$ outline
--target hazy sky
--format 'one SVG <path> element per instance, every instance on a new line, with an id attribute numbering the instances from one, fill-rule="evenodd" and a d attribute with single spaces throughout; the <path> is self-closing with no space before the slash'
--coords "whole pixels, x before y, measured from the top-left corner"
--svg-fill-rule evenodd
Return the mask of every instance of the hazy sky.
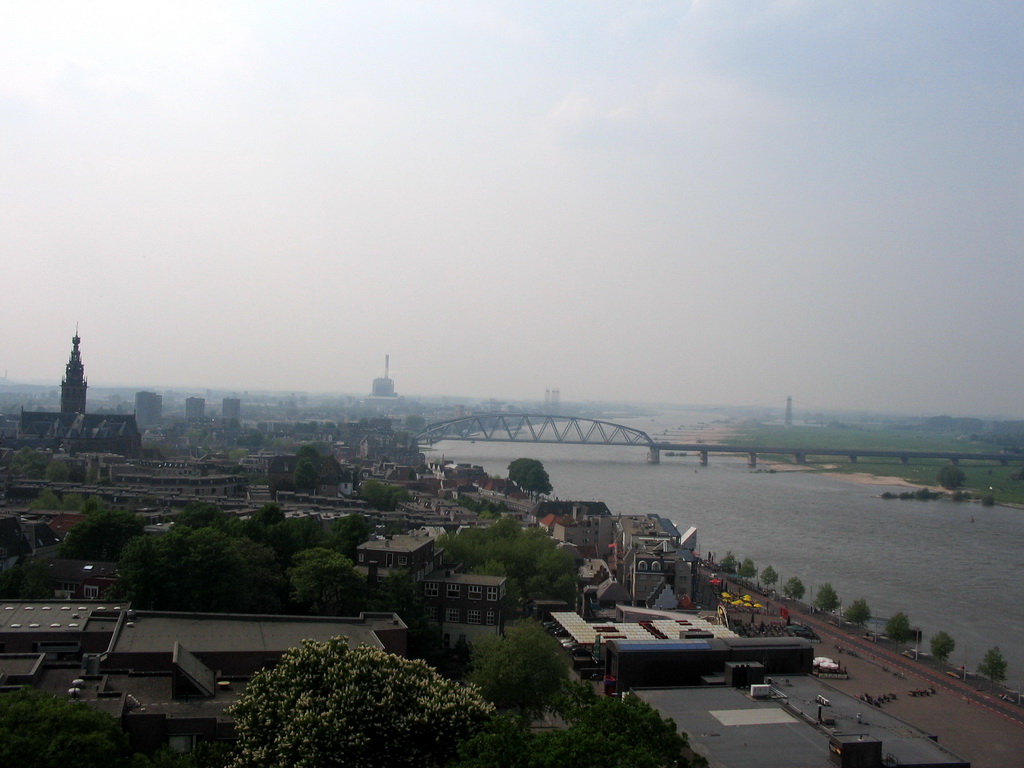
<path id="1" fill-rule="evenodd" d="M 367 393 L 388 352 L 398 393 L 542 399 L 546 388 L 560 388 L 563 399 L 779 405 L 791 394 L 796 406 L 1024 416 L 1024 236 L 1024 3 L 915 1 L 569 2 L 32 2 L 0 1 L 0 212 L 3 298 L 0 367 L 12 380 L 59 382 L 77 322 L 90 383 Z"/>

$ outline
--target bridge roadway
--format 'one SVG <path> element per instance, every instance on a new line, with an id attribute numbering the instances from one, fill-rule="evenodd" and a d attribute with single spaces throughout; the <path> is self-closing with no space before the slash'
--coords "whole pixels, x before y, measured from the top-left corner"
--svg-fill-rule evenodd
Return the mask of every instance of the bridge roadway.
<path id="1" fill-rule="evenodd" d="M 908 464 L 911 459 L 945 459 L 956 465 L 965 460 L 988 461 L 997 462 L 1006 467 L 1013 458 L 1024 461 L 1024 455 L 1001 453 L 975 453 L 942 451 L 836 448 L 784 448 L 765 446 L 745 446 L 699 443 L 652 443 L 649 447 L 649 461 L 659 464 L 661 451 L 697 452 L 701 465 L 707 465 L 709 453 L 728 454 L 746 454 L 751 467 L 756 466 L 758 455 L 791 455 L 797 464 L 805 464 L 808 456 L 830 456 L 845 457 L 854 464 L 861 458 L 897 458 L 903 464 Z"/>
<path id="2" fill-rule="evenodd" d="M 553 444 L 635 446 L 648 447 L 648 463 L 659 464 L 662 451 L 692 452 L 697 454 L 702 465 L 707 465 L 710 454 L 745 454 L 751 467 L 757 466 L 757 455 L 791 455 L 798 464 L 805 464 L 808 456 L 828 456 L 845 457 L 855 464 L 859 458 L 894 458 L 907 465 L 912 459 L 945 459 L 956 465 L 965 460 L 995 462 L 1005 466 L 1013 459 L 1024 462 L 1024 454 L 889 449 L 851 448 L 786 448 L 756 445 L 740 445 L 657 442 L 644 431 L 625 425 L 582 417 L 545 414 L 479 413 L 428 425 L 416 436 L 418 440 L 432 442 L 450 440 L 496 442 L 527 442 Z"/>

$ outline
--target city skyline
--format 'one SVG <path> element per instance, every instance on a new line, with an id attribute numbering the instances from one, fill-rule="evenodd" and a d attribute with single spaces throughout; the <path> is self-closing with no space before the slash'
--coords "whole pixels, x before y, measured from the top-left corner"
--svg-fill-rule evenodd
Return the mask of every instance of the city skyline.
<path id="1" fill-rule="evenodd" d="M 10 5 L 0 32 L 0 190 L 6 294 L 0 368 L 12 382 L 57 382 L 77 323 L 90 385 L 368 394 L 386 353 L 400 395 L 542 400 L 545 390 L 559 388 L 563 400 L 749 406 L 786 402 L 820 410 L 1024 417 L 1018 385 L 1024 374 L 1017 338 L 1022 322 L 1024 207 L 1024 5 L 996 2 L 837 5 L 807 0 L 741 3 L 347 3 L 342 5 L 57 3 Z"/>

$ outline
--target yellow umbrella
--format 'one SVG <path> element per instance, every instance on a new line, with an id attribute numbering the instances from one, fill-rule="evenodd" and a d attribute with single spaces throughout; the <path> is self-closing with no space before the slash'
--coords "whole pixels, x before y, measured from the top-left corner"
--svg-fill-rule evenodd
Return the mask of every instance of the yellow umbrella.
<path id="1" fill-rule="evenodd" d="M 743 596 L 743 600 L 748 602 L 751 601 L 752 601 L 752 597 L 748 594 Z"/>
<path id="2" fill-rule="evenodd" d="M 741 600 L 733 600 L 731 604 L 735 606 L 742 606 L 746 604 Z"/>
<path id="3" fill-rule="evenodd" d="M 753 603 L 753 607 L 758 608 L 763 608 L 764 606 L 758 602 Z"/>
<path id="4" fill-rule="evenodd" d="M 728 592 L 724 592 L 724 590 L 721 594 L 722 597 L 725 598 L 730 598 L 733 596 Z"/>

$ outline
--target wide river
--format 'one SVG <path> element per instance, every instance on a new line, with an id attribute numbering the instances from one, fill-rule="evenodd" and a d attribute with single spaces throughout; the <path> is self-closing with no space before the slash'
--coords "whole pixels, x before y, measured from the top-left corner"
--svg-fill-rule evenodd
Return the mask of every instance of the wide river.
<path id="1" fill-rule="evenodd" d="M 750 471 L 745 460 L 712 455 L 708 466 L 701 467 L 696 456 L 662 458 L 661 465 L 646 464 L 646 449 L 635 447 L 495 443 L 450 441 L 436 444 L 426 456 L 482 465 L 490 475 L 506 476 L 508 463 L 521 456 L 542 460 L 552 481 L 554 498 L 603 501 L 617 514 L 657 513 L 672 520 L 681 531 L 696 525 L 699 551 L 752 559 L 759 570 L 770 564 L 780 575 L 780 584 L 793 575 L 799 577 L 810 593 L 829 581 L 845 605 L 860 597 L 866 599 L 874 616 L 885 618 L 902 610 L 924 634 L 921 650 L 927 651 L 930 636 L 943 629 L 957 642 L 950 661 L 975 670 L 986 650 L 998 645 L 1008 663 L 1007 685 L 1015 689 L 1024 678 L 1024 510 L 940 501 L 885 500 L 878 497 L 884 490 L 902 490 L 895 486 L 864 485 L 839 477 L 799 471 Z M 670 413 L 653 418 L 616 420 L 664 440 L 662 429 L 683 424 L 683 415 Z"/>

